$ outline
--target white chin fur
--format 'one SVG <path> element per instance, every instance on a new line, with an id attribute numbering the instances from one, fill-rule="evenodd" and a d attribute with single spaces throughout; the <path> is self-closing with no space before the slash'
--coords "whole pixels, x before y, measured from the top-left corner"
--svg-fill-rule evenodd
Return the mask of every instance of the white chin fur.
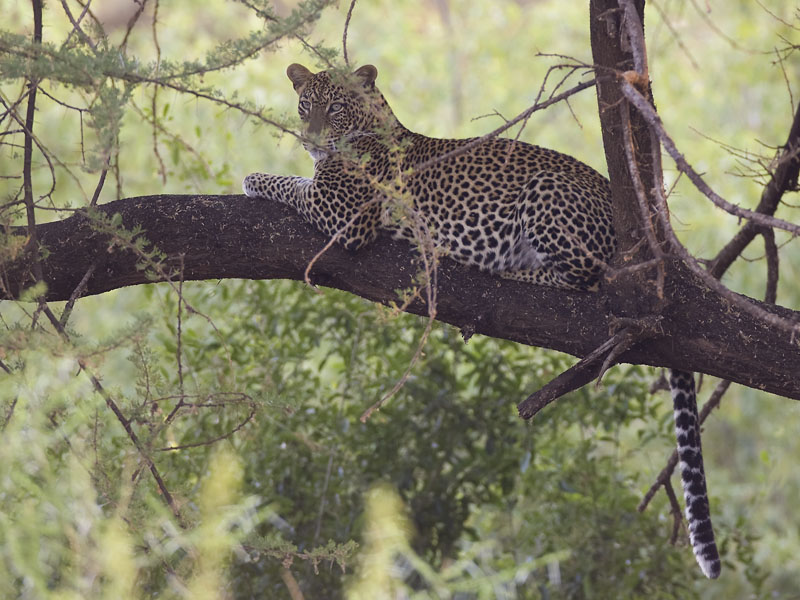
<path id="1" fill-rule="evenodd" d="M 324 150 L 316 148 L 308 148 L 307 150 L 315 162 L 323 159 L 328 156 L 328 152 Z"/>

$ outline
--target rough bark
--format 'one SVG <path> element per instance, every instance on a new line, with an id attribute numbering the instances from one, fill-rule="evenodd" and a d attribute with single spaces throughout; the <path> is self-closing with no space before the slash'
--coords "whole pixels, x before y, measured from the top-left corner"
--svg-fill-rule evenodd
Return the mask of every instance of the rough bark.
<path id="1" fill-rule="evenodd" d="M 302 280 L 307 264 L 327 240 L 289 209 L 277 203 L 249 199 L 243 196 L 181 196 L 165 195 L 124 199 L 98 207 L 105 215 L 120 214 L 125 229 L 141 226 L 148 241 L 169 256 L 165 263 L 177 269 L 182 254 L 185 281 L 229 278 Z M 782 330 L 753 318 L 703 286 L 679 261 L 666 262 L 666 295 L 672 300 L 662 313 L 657 335 L 634 346 L 620 357 L 620 362 L 661 366 L 710 374 L 791 398 L 800 399 L 800 347 Z M 478 333 L 584 356 L 605 342 L 618 325 L 609 305 L 609 294 L 568 292 L 500 279 L 445 259 L 440 265 L 437 319 L 461 328 L 466 333 Z M 151 283 L 150 275 L 137 267 L 137 255 L 131 250 L 112 245 L 108 234 L 96 232 L 87 217 L 77 214 L 65 220 L 36 226 L 39 241 L 48 251 L 40 261 L 49 301 L 68 299 L 91 265 L 97 265 L 87 284 L 85 294 L 98 294 L 125 286 Z M 313 267 L 312 279 L 315 284 L 341 289 L 383 304 L 397 300 L 397 290 L 411 287 L 418 270 L 410 244 L 381 237 L 372 247 L 352 254 L 335 245 Z M 22 290 L 34 283 L 31 256 L 22 256 L 2 266 L 2 297 L 18 298 Z M 767 310 L 800 323 L 800 314 L 781 307 L 763 305 Z M 409 312 L 425 315 L 428 309 L 420 303 L 410 305 Z M 11 233 L 26 236 L 24 227 Z"/>
<path id="2" fill-rule="evenodd" d="M 617 80 L 613 77 L 598 78 L 597 90 L 598 108 L 602 126 L 603 143 L 614 200 L 614 222 L 620 252 L 627 254 L 624 260 L 631 261 L 641 257 L 649 258 L 642 230 L 639 205 L 635 194 L 624 153 L 620 112 L 627 107 Z M 635 69 L 632 53 L 621 48 L 620 39 L 625 37 L 622 13 L 617 0 L 593 0 L 590 4 L 590 35 L 594 64 L 601 67 L 597 74 L 619 73 Z M 637 161 L 646 189 L 651 189 L 655 185 L 654 166 L 660 166 L 660 147 L 654 148 L 646 123 L 638 113 L 630 111 L 632 135 L 637 152 Z M 643 20 L 644 0 L 637 0 L 636 4 L 640 20 Z"/>

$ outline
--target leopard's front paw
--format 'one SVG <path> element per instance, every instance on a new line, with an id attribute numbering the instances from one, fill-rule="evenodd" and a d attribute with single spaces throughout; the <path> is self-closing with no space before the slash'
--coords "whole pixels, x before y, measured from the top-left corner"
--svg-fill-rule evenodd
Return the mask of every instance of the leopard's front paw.
<path id="1" fill-rule="evenodd" d="M 267 190 L 267 182 L 269 176 L 261 173 L 253 173 L 245 177 L 242 184 L 242 188 L 245 195 L 249 197 L 265 197 Z"/>

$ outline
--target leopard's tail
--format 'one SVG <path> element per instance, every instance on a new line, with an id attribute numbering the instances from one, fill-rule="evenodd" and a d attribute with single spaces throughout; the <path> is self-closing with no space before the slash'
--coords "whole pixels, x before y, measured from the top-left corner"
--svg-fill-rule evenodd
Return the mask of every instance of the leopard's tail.
<path id="1" fill-rule="evenodd" d="M 686 515 L 691 545 L 697 561 L 702 571 L 708 578 L 715 579 L 720 575 L 721 564 L 714 536 L 710 513 L 701 447 L 701 440 L 694 378 L 693 373 L 671 370 L 669 381 L 673 403 L 675 427 L 680 468 L 686 506 Z"/>

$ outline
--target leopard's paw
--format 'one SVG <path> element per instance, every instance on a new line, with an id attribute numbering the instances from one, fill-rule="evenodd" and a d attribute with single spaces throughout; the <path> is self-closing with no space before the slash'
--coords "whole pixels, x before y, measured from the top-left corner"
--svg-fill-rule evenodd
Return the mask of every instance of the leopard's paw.
<path id="1" fill-rule="evenodd" d="M 245 195 L 249 197 L 265 197 L 267 186 L 268 176 L 261 173 L 253 173 L 245 177 L 242 184 L 242 188 Z"/>

